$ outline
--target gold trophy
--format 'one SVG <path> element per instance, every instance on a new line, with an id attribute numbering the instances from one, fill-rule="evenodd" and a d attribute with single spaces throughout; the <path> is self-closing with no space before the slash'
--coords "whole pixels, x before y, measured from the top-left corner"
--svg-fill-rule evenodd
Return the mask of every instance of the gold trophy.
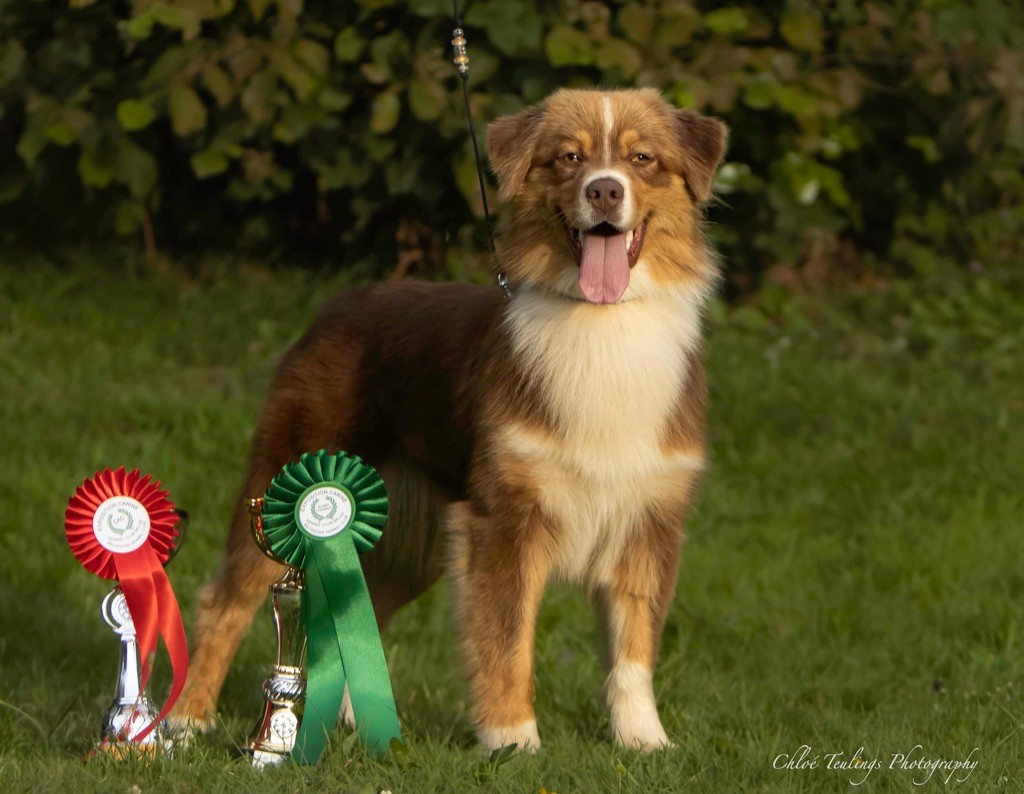
<path id="1" fill-rule="evenodd" d="M 277 641 L 277 656 L 271 674 L 263 683 L 264 706 L 260 720 L 251 734 L 246 750 L 254 767 L 260 768 L 281 763 L 288 759 L 292 750 L 303 711 L 306 689 L 305 667 L 306 633 L 301 607 L 304 576 L 301 570 L 289 566 L 284 575 L 270 587 L 273 620 Z M 282 560 L 270 552 L 262 521 L 263 498 L 251 498 L 248 503 L 251 531 L 255 541 L 264 554 L 278 563 L 285 564 Z"/>

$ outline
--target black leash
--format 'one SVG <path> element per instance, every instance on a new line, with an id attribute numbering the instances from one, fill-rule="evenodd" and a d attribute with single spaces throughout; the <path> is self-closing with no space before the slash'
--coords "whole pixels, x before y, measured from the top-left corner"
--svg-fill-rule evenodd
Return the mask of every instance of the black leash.
<path id="1" fill-rule="evenodd" d="M 458 0 L 453 0 L 453 11 L 455 26 L 453 30 L 451 43 L 454 51 L 454 62 L 461 78 L 462 90 L 468 123 L 474 154 L 479 186 L 487 231 L 488 242 L 491 254 L 497 264 L 495 247 L 492 230 L 492 225 L 487 198 L 481 157 L 472 117 L 468 88 L 469 70 L 469 58 L 466 47 L 467 43 L 458 6 Z M 497 281 L 503 292 L 506 299 L 511 299 L 512 296 L 508 280 L 504 272 L 499 270 L 497 274 Z"/>

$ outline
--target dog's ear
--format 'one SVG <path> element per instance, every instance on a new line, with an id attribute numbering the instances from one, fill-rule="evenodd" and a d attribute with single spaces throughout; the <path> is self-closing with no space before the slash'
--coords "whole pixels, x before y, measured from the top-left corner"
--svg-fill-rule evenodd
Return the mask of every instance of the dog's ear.
<path id="1" fill-rule="evenodd" d="M 546 109 L 546 102 L 525 109 L 516 114 L 497 118 L 487 128 L 487 149 L 492 168 L 498 179 L 500 201 L 508 201 L 513 197 L 524 182 L 530 167 L 535 147 L 537 126 Z"/>
<path id="2" fill-rule="evenodd" d="M 681 147 L 683 173 L 690 193 L 695 203 L 702 204 L 710 198 L 714 175 L 726 151 L 728 132 L 726 125 L 717 119 L 705 116 L 691 109 L 680 109 L 675 111 L 677 132 Z"/>

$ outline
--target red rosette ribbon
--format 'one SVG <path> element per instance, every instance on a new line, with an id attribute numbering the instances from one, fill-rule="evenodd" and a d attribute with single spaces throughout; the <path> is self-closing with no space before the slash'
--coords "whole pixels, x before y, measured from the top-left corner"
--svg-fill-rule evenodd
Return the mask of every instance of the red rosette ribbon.
<path id="1" fill-rule="evenodd" d="M 98 576 L 119 582 L 135 627 L 142 668 L 142 683 L 144 687 L 151 670 L 151 657 L 156 648 L 158 634 L 163 638 L 172 666 L 173 678 L 169 697 L 154 721 L 126 740 L 140 742 L 163 720 L 180 694 L 185 682 L 188 660 L 186 636 L 177 600 L 163 567 L 173 553 L 177 532 L 178 515 L 167 493 L 148 475 L 143 476 L 137 469 L 128 473 L 123 466 L 115 470 L 105 469 L 86 479 L 70 500 L 65 515 L 65 531 L 71 550 L 85 568 Z"/>

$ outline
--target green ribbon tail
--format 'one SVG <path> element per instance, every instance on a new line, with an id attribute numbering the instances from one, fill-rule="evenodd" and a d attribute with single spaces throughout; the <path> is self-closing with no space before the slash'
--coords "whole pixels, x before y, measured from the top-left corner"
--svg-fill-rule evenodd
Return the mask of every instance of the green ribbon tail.
<path id="1" fill-rule="evenodd" d="M 307 685 L 304 710 L 291 757 L 299 764 L 314 764 L 321 756 L 337 720 L 346 682 L 338 640 L 331 614 L 330 602 L 316 555 L 312 555 L 305 567 L 305 587 L 302 604 L 307 634 Z"/>
<path id="2" fill-rule="evenodd" d="M 377 755 L 387 754 L 392 737 L 402 739 L 393 693 L 375 616 L 359 557 L 350 535 L 346 533 L 329 541 L 312 544 L 306 566 L 307 601 L 308 661 L 306 708 L 296 740 L 294 755 L 299 763 L 314 763 L 323 751 L 327 736 L 336 722 L 346 680 L 357 728 L 363 745 Z"/>
<path id="3" fill-rule="evenodd" d="M 325 575 L 325 585 L 339 643 L 355 721 L 363 745 L 378 755 L 386 755 L 392 738 L 402 738 L 387 665 L 373 607 L 360 560 L 351 535 L 347 535 L 334 544 L 317 544 L 314 548 L 314 557 L 337 553 L 337 564 L 332 560 L 331 567 L 321 564 Z"/>

